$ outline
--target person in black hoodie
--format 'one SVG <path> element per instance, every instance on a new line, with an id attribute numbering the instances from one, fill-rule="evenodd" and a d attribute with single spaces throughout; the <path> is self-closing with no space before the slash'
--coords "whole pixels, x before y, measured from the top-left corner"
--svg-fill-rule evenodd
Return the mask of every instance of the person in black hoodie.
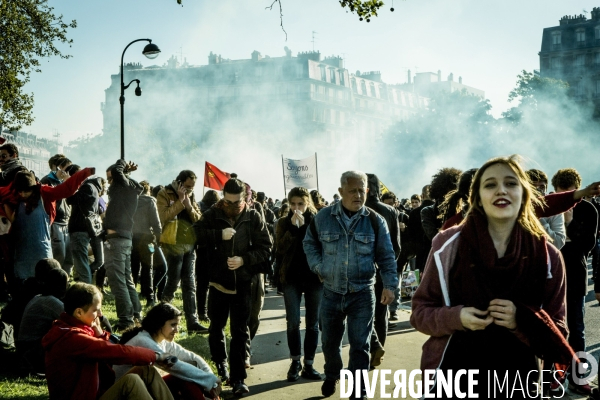
<path id="1" fill-rule="evenodd" d="M 368 196 L 365 205 L 383 217 L 386 221 L 389 230 L 396 261 L 400 254 L 401 246 L 400 237 L 399 220 L 400 212 L 395 208 L 380 201 L 380 182 L 378 178 L 375 174 L 367 174 L 368 180 Z M 381 364 L 381 360 L 385 352 L 384 347 L 387 335 L 388 325 L 388 306 L 376 301 L 373 328 L 371 336 L 371 343 L 370 347 L 371 357 L 370 364 L 371 368 L 375 367 Z M 377 269 L 375 287 L 375 298 L 381 298 L 383 290 L 383 282 Z"/>
<path id="2" fill-rule="evenodd" d="M 151 196 L 150 186 L 147 181 L 140 182 L 144 189 L 143 193 L 138 198 L 138 207 L 134 216 L 131 263 L 132 263 L 132 273 L 134 284 L 140 283 L 141 287 L 141 295 L 146 298 L 146 308 L 152 307 L 156 301 L 156 296 L 155 289 L 159 282 L 166 279 L 167 268 L 164 264 L 160 263 L 153 264 L 153 256 L 155 252 L 155 248 L 158 244 L 157 239 L 162 234 L 162 228 L 158 212 L 156 199 Z"/>
<path id="3" fill-rule="evenodd" d="M 569 343 L 575 352 L 582 352 L 586 350 L 585 335 L 585 300 L 588 290 L 588 279 L 587 258 L 596 244 L 596 236 L 598 228 L 598 214 L 594 206 L 586 200 L 582 200 L 575 207 L 564 213 L 567 238 L 565 244 L 560 250 L 564 259 L 566 272 L 566 299 L 567 321 L 569 332 Z M 572 168 L 566 168 L 558 171 L 553 177 L 551 182 L 556 192 L 559 193 L 579 189 L 581 182 L 581 178 L 578 172 Z M 569 379 L 573 389 L 579 393 L 587 395 L 591 394 L 590 384 L 580 384 L 572 378 L 575 371 L 571 371 Z"/>
<path id="4" fill-rule="evenodd" d="M 196 246 L 196 262 L 195 266 L 196 278 L 196 293 L 198 314 L 200 322 L 209 323 L 207 308 L 207 303 L 209 287 L 209 278 L 207 249 L 204 247 Z M 219 194 L 214 190 L 207 190 L 201 201 L 198 203 L 201 213 L 204 213 L 220 200 Z"/>
<path id="5" fill-rule="evenodd" d="M 91 283 L 93 273 L 103 266 L 104 262 L 104 257 L 101 239 L 95 236 L 91 237 L 88 228 L 86 218 L 95 215 L 99 215 L 99 194 L 102 189 L 101 177 L 93 176 L 86 179 L 74 195 L 66 199 L 66 203 L 71 207 L 71 215 L 69 220 L 68 228 L 71 244 L 71 250 L 73 257 L 75 274 L 75 280 L 80 282 Z M 89 264 L 88 247 L 91 243 L 94 256 L 94 261 L 91 265 Z M 70 175 L 76 173 L 80 168 L 76 165 L 71 165 L 68 170 Z"/>
<path id="6" fill-rule="evenodd" d="M 114 326 L 115 330 L 125 330 L 134 324 L 134 317 L 140 319 L 141 307 L 132 277 L 131 268 L 131 260 L 133 217 L 137 208 L 139 195 L 144 189 L 139 183 L 129 177 L 129 173 L 137 170 L 137 165 L 131 162 L 127 163 L 121 159 L 106 170 L 109 186 L 108 193 L 109 201 L 104 222 L 104 226 L 106 233 L 106 248 L 105 267 L 111 291 L 115 298 L 116 309 L 119 322 Z"/>
<path id="7" fill-rule="evenodd" d="M 424 208 L 434 204 L 434 203 L 429 197 L 429 191 L 430 185 L 427 185 L 422 188 L 422 193 L 421 195 L 422 201 L 420 206 L 412 210 L 409 215 L 408 230 L 408 235 L 410 239 L 411 245 L 415 252 L 416 264 L 416 269 L 423 273 L 428 255 L 431 248 L 431 240 L 428 239 L 423 229 L 421 217 L 421 210 Z"/>
<path id="8" fill-rule="evenodd" d="M 13 266 L 13 245 L 11 242 L 12 235 L 8 234 L 2 234 L 0 238 L 0 301 L 8 301 L 10 298 L 9 293 L 15 287 L 11 284 L 14 279 Z M 27 171 L 27 168 L 22 165 L 19 159 L 19 154 L 17 146 L 11 143 L 6 143 L 0 147 L 0 187 L 7 186 L 13 182 L 18 171 Z M 2 217 L 2 224 L 6 229 L 11 228 L 7 218 Z"/>
<path id="9" fill-rule="evenodd" d="M 229 315 L 231 338 L 230 348 L 231 378 L 234 394 L 242 394 L 250 392 L 244 381 L 247 376 L 245 367 L 246 349 L 246 342 L 249 336 L 247 322 L 250 314 L 251 280 L 254 275 L 261 272 L 258 266 L 268 259 L 272 244 L 268 229 L 261 215 L 255 210 L 249 208 L 246 203 L 246 185 L 238 179 L 229 179 L 224 186 L 224 198 L 203 214 L 201 219 L 194 224 L 198 246 L 205 246 L 208 250 L 211 275 L 210 280 L 208 315 L 210 319 L 209 342 L 212 360 L 217 366 L 218 372 L 223 381 L 229 380 L 226 345 L 224 331 Z"/>
<path id="10" fill-rule="evenodd" d="M 310 270 L 302 244 L 307 229 L 312 219 L 317 212 L 308 190 L 302 187 L 295 187 L 288 194 L 288 198 L 291 208 L 287 216 L 278 220 L 276 234 L 276 253 L 281 259 L 281 264 L 278 270 L 283 289 L 286 313 L 288 345 L 292 362 L 287 374 L 287 380 L 291 382 L 299 379 L 300 374 L 305 378 L 313 380 L 321 380 L 320 374 L 312 367 L 318 342 L 319 330 L 318 318 L 323 285 L 316 274 Z M 301 301 L 303 292 L 305 300 L 305 309 L 306 327 L 304 343 L 304 368 L 301 364 L 301 348 L 300 317 Z"/>

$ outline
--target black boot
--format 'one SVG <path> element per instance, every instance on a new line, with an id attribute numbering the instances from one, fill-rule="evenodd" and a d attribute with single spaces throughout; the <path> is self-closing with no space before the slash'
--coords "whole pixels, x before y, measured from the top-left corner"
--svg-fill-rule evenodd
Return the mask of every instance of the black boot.
<path id="1" fill-rule="evenodd" d="M 320 380 L 322 379 L 320 373 L 314 369 L 312 363 L 311 365 L 305 364 L 302 370 L 301 375 L 303 378 L 311 380 Z"/>
<path id="2" fill-rule="evenodd" d="M 302 370 L 302 366 L 300 360 L 292 360 L 292 362 L 288 371 L 287 376 L 287 381 L 289 382 L 293 382 L 298 380 L 300 375 L 300 371 Z"/>

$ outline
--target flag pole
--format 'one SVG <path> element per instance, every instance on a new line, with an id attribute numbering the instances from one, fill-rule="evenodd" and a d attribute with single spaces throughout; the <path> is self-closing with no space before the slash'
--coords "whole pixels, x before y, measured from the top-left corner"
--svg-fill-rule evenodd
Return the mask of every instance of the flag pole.
<path id="1" fill-rule="evenodd" d="M 284 198 L 285 198 L 287 194 L 286 191 L 285 173 L 284 162 L 283 153 L 281 156 L 282 158 L 282 172 L 283 176 L 284 190 Z"/>
<path id="2" fill-rule="evenodd" d="M 315 163 L 317 178 L 317 189 L 319 192 L 320 194 L 318 179 L 318 167 L 317 156 L 317 152 L 315 152 Z"/>
<path id="3" fill-rule="evenodd" d="M 207 165 L 205 160 L 205 167 L 204 180 L 206 180 L 207 172 Z M 206 186 L 204 185 L 204 181 L 203 184 L 203 197 L 205 193 L 205 190 Z"/>

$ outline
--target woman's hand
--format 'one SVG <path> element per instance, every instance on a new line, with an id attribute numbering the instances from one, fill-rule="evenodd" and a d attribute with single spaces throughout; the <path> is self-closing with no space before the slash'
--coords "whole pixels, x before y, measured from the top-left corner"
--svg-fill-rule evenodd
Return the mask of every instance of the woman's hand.
<path id="1" fill-rule="evenodd" d="M 305 224 L 305 220 L 303 215 L 302 214 L 299 210 L 295 210 L 294 213 L 294 214 L 291 219 L 292 224 L 295 226 L 300 227 L 304 225 Z"/>
<path id="2" fill-rule="evenodd" d="M 488 311 L 490 315 L 493 319 L 494 324 L 505 327 L 508 329 L 513 330 L 517 328 L 516 317 L 516 307 L 512 301 L 508 300 L 498 299 L 494 299 L 489 303 Z"/>
<path id="3" fill-rule="evenodd" d="M 471 330 L 483 330 L 490 324 L 494 321 L 493 317 L 489 315 L 489 312 L 480 310 L 474 307 L 462 307 L 460 314 L 460 319 L 462 324 L 464 328 Z"/>
<path id="4" fill-rule="evenodd" d="M 211 398 L 218 398 L 222 390 L 222 383 L 220 379 L 221 378 L 219 378 L 216 383 L 217 383 L 217 387 L 214 388 L 209 391 L 209 394 Z"/>

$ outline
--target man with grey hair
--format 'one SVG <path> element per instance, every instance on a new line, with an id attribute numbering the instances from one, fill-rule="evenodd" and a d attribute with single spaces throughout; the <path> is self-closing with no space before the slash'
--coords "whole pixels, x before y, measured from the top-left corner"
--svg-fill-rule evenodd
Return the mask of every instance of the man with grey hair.
<path id="1" fill-rule="evenodd" d="M 322 347 L 325 360 L 325 369 L 326 379 L 321 388 L 323 396 L 328 397 L 334 394 L 343 364 L 341 354 L 341 344 L 347 322 L 350 347 L 348 368 L 354 376 L 356 370 L 369 370 L 370 344 L 376 300 L 387 306 L 394 298 L 394 290 L 398 284 L 394 252 L 388 227 L 384 219 L 374 211 L 364 206 L 367 193 L 367 176 L 361 171 L 348 171 L 342 175 L 340 189 L 341 201 L 321 210 L 311 222 L 303 243 L 304 249 L 310 269 L 324 282 L 324 288 L 320 310 L 320 317 L 322 332 Z M 374 290 L 376 263 L 379 268 L 384 288 L 380 299 L 375 298 Z M 354 393 L 354 398 L 366 398 L 363 384 L 359 393 Z"/>

